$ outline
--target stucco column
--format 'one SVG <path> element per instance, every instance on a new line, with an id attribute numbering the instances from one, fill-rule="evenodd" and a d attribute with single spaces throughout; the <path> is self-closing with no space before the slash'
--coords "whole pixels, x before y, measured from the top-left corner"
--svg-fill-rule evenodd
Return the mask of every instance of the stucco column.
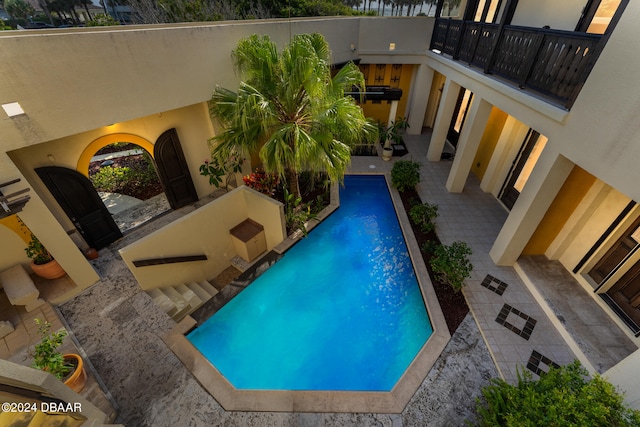
<path id="1" fill-rule="evenodd" d="M 632 372 L 636 372 L 640 367 L 640 350 L 637 350 L 604 373 L 604 378 L 620 388 L 624 393 L 624 401 L 630 406 L 637 409 L 640 408 L 640 384 L 637 380 L 637 375 L 631 375 Z"/>
<path id="2" fill-rule="evenodd" d="M 442 154 L 451 121 L 460 89 L 460 85 L 449 79 L 447 79 L 444 86 L 439 107 L 436 117 L 433 131 L 427 155 L 428 161 L 439 161 Z"/>
<path id="3" fill-rule="evenodd" d="M 457 193 L 462 192 L 475 157 L 493 106 L 478 96 L 474 96 L 471 107 L 468 112 L 467 117 L 461 130 L 454 160 L 447 180 L 446 187 L 449 192 Z"/>
<path id="4" fill-rule="evenodd" d="M 549 149 L 551 144 L 547 144 L 533 170 L 523 189 L 505 222 L 489 253 L 496 265 L 513 265 L 520 255 L 573 168 L 574 164 L 570 161 L 556 152 Z"/>
<path id="5" fill-rule="evenodd" d="M 387 127 L 391 126 L 392 122 L 394 123 L 396 122 L 396 118 L 397 110 L 399 102 L 397 100 L 393 100 L 391 103 L 390 110 L 387 123 Z"/>
<path id="6" fill-rule="evenodd" d="M 509 164 L 513 162 L 530 128 L 512 116 L 508 116 L 500 136 L 479 187 L 484 191 L 492 193 L 496 198 L 510 170 Z"/>
<path id="7" fill-rule="evenodd" d="M 409 113 L 408 121 L 409 127 L 406 134 L 417 135 L 421 134 L 432 83 L 434 75 L 434 70 L 426 65 L 424 64 L 420 64 L 417 69 L 416 76 L 413 87 L 413 91 L 411 101 L 408 109 Z"/>

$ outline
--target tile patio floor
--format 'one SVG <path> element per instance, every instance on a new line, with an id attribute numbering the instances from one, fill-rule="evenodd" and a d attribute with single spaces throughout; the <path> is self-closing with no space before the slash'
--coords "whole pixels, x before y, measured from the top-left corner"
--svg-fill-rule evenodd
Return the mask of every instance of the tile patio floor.
<path id="1" fill-rule="evenodd" d="M 515 382 L 517 368 L 527 367 L 534 372 L 546 371 L 553 364 L 564 365 L 577 358 L 591 371 L 602 373 L 639 348 L 565 270 L 558 262 L 550 262 L 543 257 L 521 259 L 516 267 L 497 267 L 489 257 L 489 252 L 506 218 L 508 213 L 492 195 L 481 191 L 476 175 L 469 174 L 464 190 L 458 194 L 448 193 L 445 185 L 451 166 L 451 161 L 429 162 L 425 160 L 431 131 L 427 131 L 418 136 L 404 135 L 409 154 L 401 158 L 422 162 L 421 181 L 417 188 L 422 201 L 438 204 L 440 214 L 436 220 L 436 231 L 443 244 L 450 244 L 455 241 L 466 241 L 474 252 L 470 258 L 474 268 L 463 292 L 498 369 L 505 380 Z M 392 162 L 386 163 L 377 158 L 354 158 L 351 171 L 359 173 L 391 171 Z M 521 264 L 520 270 L 527 278 L 535 293 L 542 293 L 545 302 L 542 307 L 515 269 Z M 577 303 L 560 305 L 562 299 Z"/>
<path id="2" fill-rule="evenodd" d="M 555 326 L 512 267 L 496 267 L 487 254 L 508 213 L 492 196 L 481 191 L 476 178 L 470 175 L 463 193 L 449 194 L 444 186 L 452 162 L 426 162 L 426 155 L 429 133 L 418 136 L 406 136 L 409 153 L 404 158 L 423 162 L 418 190 L 423 200 L 438 204 L 440 215 L 436 222 L 440 239 L 447 244 L 457 240 L 465 240 L 473 250 L 473 275 L 464 291 L 474 316 L 467 317 L 402 414 L 359 414 L 227 412 L 203 389 L 159 338 L 176 326 L 139 288 L 116 252 L 150 230 L 146 226 L 132 232 L 110 247 L 102 250 L 94 265 L 102 280 L 59 308 L 119 405 L 120 414 L 117 421 L 129 426 L 204 426 L 217 425 L 258 426 L 325 426 L 376 425 L 385 426 L 464 425 L 464 420 L 473 418 L 473 402 L 490 377 L 500 374 L 509 381 L 514 381 L 517 366 L 545 370 L 549 364 L 565 364 L 577 357 L 589 361 L 584 355 L 576 355 Z M 384 162 L 378 157 L 360 157 L 353 160 L 351 171 L 355 173 L 388 173 L 393 162 Z M 184 214 L 185 210 L 168 213 L 152 223 L 156 228 Z"/>

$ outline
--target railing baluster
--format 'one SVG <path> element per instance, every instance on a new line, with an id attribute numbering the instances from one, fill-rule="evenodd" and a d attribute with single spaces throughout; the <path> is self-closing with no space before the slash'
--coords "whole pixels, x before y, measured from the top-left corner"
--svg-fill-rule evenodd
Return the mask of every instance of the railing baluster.
<path id="1" fill-rule="evenodd" d="M 462 60 L 472 66 L 480 67 L 486 73 L 494 73 L 514 82 L 518 87 L 536 91 L 561 101 L 564 106 L 570 106 L 587 77 L 600 51 L 601 35 L 536 28 L 492 24 L 437 18 L 432 39 L 431 48 L 452 56 L 453 60 Z"/>

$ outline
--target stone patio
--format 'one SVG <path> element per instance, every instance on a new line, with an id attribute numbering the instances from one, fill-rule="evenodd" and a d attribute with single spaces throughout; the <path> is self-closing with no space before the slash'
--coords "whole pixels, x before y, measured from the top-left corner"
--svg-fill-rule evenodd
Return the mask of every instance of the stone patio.
<path id="1" fill-rule="evenodd" d="M 221 425 L 264 426 L 348 426 L 352 425 L 413 426 L 419 425 L 440 426 L 462 425 L 474 419 L 475 400 L 491 377 L 501 376 L 508 381 L 515 381 L 517 369 L 527 368 L 539 374 L 553 364 L 563 364 L 578 358 L 591 367 L 590 359 L 578 347 L 568 344 L 565 338 L 571 336 L 550 309 L 537 299 L 513 267 L 496 267 L 487 254 L 508 213 L 492 196 L 481 191 L 476 178 L 470 174 L 463 193 L 449 194 L 444 186 L 451 163 L 446 161 L 431 163 L 425 160 L 430 135 L 427 131 L 424 135 L 404 137 L 409 153 L 401 159 L 412 159 L 423 163 L 418 191 L 424 201 L 438 204 L 440 215 L 436 222 L 440 239 L 447 244 L 457 240 L 465 240 L 472 248 L 473 275 L 464 291 L 472 312 L 453 336 L 420 387 L 401 414 L 372 414 L 227 412 L 202 387 L 163 342 L 161 338 L 175 327 L 175 323 L 159 309 L 139 287 L 118 255 L 118 250 L 136 239 L 193 210 L 194 206 L 171 212 L 131 232 L 110 247 L 102 250 L 94 265 L 101 277 L 100 281 L 77 297 L 63 304 L 59 308 L 119 405 L 119 422 L 131 426 Z M 358 157 L 353 159 L 350 173 L 389 173 L 393 162 L 384 162 L 378 157 Z M 612 320 L 602 325 L 601 333 L 619 328 Z"/>

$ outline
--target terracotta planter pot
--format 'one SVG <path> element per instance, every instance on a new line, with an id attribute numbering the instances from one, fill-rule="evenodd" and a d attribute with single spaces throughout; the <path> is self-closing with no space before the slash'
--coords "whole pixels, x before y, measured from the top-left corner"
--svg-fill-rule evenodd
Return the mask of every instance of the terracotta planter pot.
<path id="1" fill-rule="evenodd" d="M 45 264 L 39 265 L 35 264 L 32 260 L 31 267 L 34 273 L 39 276 L 48 279 L 56 279 L 64 276 L 66 273 L 58 263 L 55 259 L 50 262 Z"/>
<path id="2" fill-rule="evenodd" d="M 85 251 L 85 257 L 89 260 L 93 260 L 97 259 L 99 255 L 97 250 L 93 248 L 90 248 Z"/>
<path id="3" fill-rule="evenodd" d="M 75 370 L 68 378 L 64 380 L 64 384 L 70 388 L 77 393 L 78 393 L 84 389 L 86 383 L 87 377 L 82 358 L 76 354 L 63 354 L 64 359 L 72 359 L 77 365 Z"/>

